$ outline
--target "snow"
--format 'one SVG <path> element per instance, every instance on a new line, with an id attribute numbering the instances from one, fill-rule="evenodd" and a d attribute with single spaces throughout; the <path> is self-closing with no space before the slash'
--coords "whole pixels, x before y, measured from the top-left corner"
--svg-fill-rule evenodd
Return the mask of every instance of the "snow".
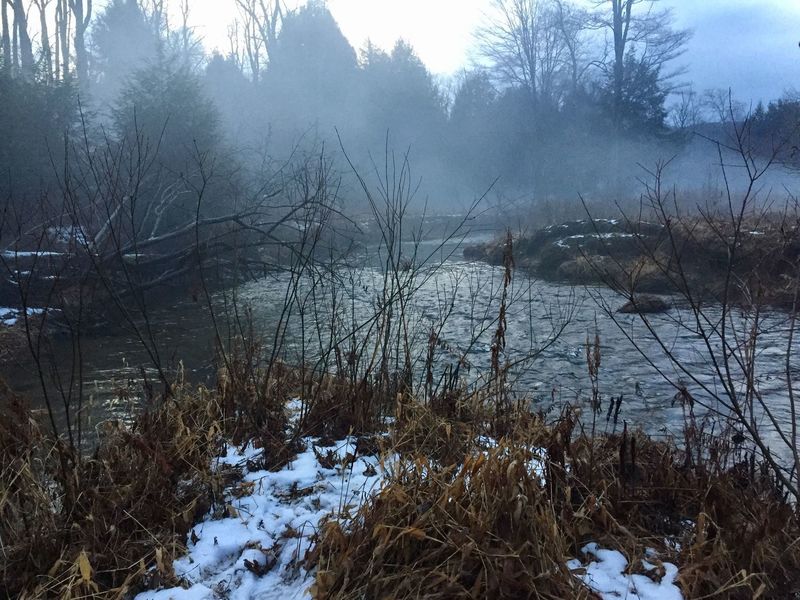
<path id="1" fill-rule="evenodd" d="M 384 468 L 377 457 L 363 456 L 346 466 L 322 467 L 314 452 L 313 440 L 306 439 L 307 449 L 283 469 L 277 472 L 261 471 L 247 472 L 238 489 L 251 491 L 238 499 L 230 492 L 226 498 L 228 505 L 226 518 L 214 520 L 211 514 L 193 528 L 188 546 L 188 555 L 174 562 L 175 573 L 191 586 L 187 589 L 176 588 L 140 593 L 135 600 L 205 600 L 223 596 L 232 600 L 280 598 L 286 600 L 310 597 L 307 591 L 314 579 L 300 567 L 313 535 L 324 517 L 351 514 L 378 489 L 383 479 Z M 241 453 L 229 447 L 226 455 L 219 460 L 220 465 L 242 465 L 257 458 L 261 451 L 248 447 Z M 349 438 L 336 443 L 335 447 L 316 449 L 323 457 L 331 449 L 340 460 L 355 453 L 355 439 Z M 262 566 L 274 561 L 274 567 L 260 577 L 247 568 L 245 560 Z"/>
<path id="2" fill-rule="evenodd" d="M 336 519 L 351 515 L 381 487 L 388 468 L 397 458 L 391 457 L 383 461 L 374 456 L 356 456 L 356 439 L 349 438 L 336 442 L 332 448 L 317 447 L 317 453 L 326 458 L 329 450 L 338 463 L 331 468 L 324 467 L 314 450 L 314 439 L 303 440 L 307 449 L 280 471 L 248 471 L 245 466 L 258 459 L 262 451 L 251 446 L 241 449 L 228 446 L 225 455 L 217 460 L 217 467 L 236 466 L 244 468 L 243 481 L 226 493 L 224 516 L 210 514 L 191 531 L 188 544 L 188 555 L 173 562 L 175 573 L 187 586 L 141 592 L 134 600 L 213 600 L 217 598 L 276 600 L 309 599 L 313 576 L 302 568 L 303 558 L 323 518 Z M 660 582 L 646 575 L 625 573 L 629 562 L 620 552 L 601 548 L 594 542 L 581 549 L 587 560 L 572 559 L 566 564 L 576 577 L 606 600 L 625 598 L 629 600 L 682 600 L 681 592 L 674 584 L 679 570 L 673 564 L 663 563 L 664 575 Z M 646 571 L 654 571 L 658 556 L 651 550 L 641 564 Z M 542 459 L 533 458 L 528 467 L 542 477 Z M 495 447 L 494 439 L 484 437 L 479 440 L 488 448 Z M 263 568 L 264 574 L 258 576 L 245 563 Z"/>
<path id="3" fill-rule="evenodd" d="M 20 311 L 16 309 L 5 307 L 0 307 L 0 325 L 8 327 L 15 325 L 19 317 Z M 38 308 L 28 308 L 27 311 L 28 316 L 31 316 L 43 314 L 44 309 Z"/>
<path id="4" fill-rule="evenodd" d="M 15 310 L 10 308 L 0 307 L 0 324 L 7 326 L 13 326 L 16 322 L 17 318 L 17 314 Z"/>
<path id="5" fill-rule="evenodd" d="M 581 239 L 585 237 L 604 239 L 619 238 L 631 238 L 635 235 L 631 233 L 613 232 L 605 233 L 577 234 L 569 236 L 563 239 Z"/>
<path id="6" fill-rule="evenodd" d="M 65 226 L 61 227 L 52 227 L 47 230 L 49 235 L 54 237 L 56 241 L 65 244 L 72 242 L 73 240 L 77 243 L 83 245 L 87 244 L 89 239 L 85 234 L 83 230 L 80 226 Z"/>
<path id="7" fill-rule="evenodd" d="M 630 600 L 682 600 L 683 596 L 675 583 L 679 569 L 671 563 L 663 563 L 664 574 L 660 582 L 646 575 L 638 574 L 627 574 L 628 561 L 620 552 L 601 548 L 595 543 L 589 543 L 581 549 L 590 561 L 588 565 L 583 565 L 579 559 L 573 559 L 567 562 L 567 566 L 583 583 L 596 592 L 605 600 L 625 599 Z M 641 560 L 644 569 L 653 572 L 657 566 L 646 560 Z M 651 550 L 647 553 L 651 560 L 655 557 L 656 553 Z"/>
<path id="8" fill-rule="evenodd" d="M 60 252 L 44 251 L 25 251 L 5 250 L 0 253 L 0 255 L 4 258 L 8 259 L 18 257 L 32 257 L 36 256 L 41 257 L 48 257 L 61 256 L 64 254 Z"/>
<path id="9" fill-rule="evenodd" d="M 632 233 L 612 232 L 607 233 L 576 234 L 559 239 L 554 242 L 554 245 L 563 248 L 569 248 L 569 245 L 564 243 L 564 240 L 581 240 L 585 238 L 605 239 L 624 238 L 632 238 L 636 236 Z"/>

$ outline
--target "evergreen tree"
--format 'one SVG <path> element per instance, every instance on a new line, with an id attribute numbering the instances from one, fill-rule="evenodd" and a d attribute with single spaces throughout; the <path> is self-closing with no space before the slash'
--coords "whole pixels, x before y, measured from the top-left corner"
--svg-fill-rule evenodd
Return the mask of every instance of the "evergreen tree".
<path id="1" fill-rule="evenodd" d="M 617 90 L 615 79 L 608 77 L 602 89 L 600 100 L 606 108 L 606 113 L 612 120 L 616 119 L 620 133 L 637 134 L 656 134 L 665 132 L 665 121 L 667 113 L 665 106 L 668 91 L 660 85 L 660 74 L 658 69 L 639 59 L 632 51 L 625 59 L 621 91 Z M 617 97 L 618 92 L 622 95 Z"/>
<path id="2" fill-rule="evenodd" d="M 293 126 L 297 132 L 306 130 L 311 125 L 318 125 L 324 135 L 329 135 L 334 125 L 340 126 L 348 120 L 357 70 L 356 54 L 342 33 L 330 12 L 322 2 L 312 2 L 286 15 L 270 55 L 270 61 L 263 84 L 272 124 Z"/>
<path id="3" fill-rule="evenodd" d="M 439 148 L 446 118 L 443 99 L 430 73 L 408 43 L 400 39 L 389 54 L 373 47 L 368 47 L 362 58 L 363 82 L 366 93 L 366 114 L 371 130 L 381 139 L 388 130 L 397 144 L 404 146 L 411 145 L 431 151 Z"/>
<path id="4" fill-rule="evenodd" d="M 126 81 L 135 71 L 144 67 L 158 57 L 159 42 L 158 33 L 152 28 L 140 6 L 138 0 L 113 0 L 110 4 L 98 15 L 91 30 L 91 43 L 93 62 L 94 94 L 101 102 L 108 102 L 116 98 L 124 86 Z"/>
<path id="5" fill-rule="evenodd" d="M 77 92 L 71 83 L 59 83 L 51 85 L 38 81 L 15 77 L 8 72 L 0 72 L 0 133 L 0 196 L 3 200 L 12 196 L 21 211 L 27 210 L 25 203 L 54 185 L 55 169 L 59 169 L 64 159 L 64 143 L 74 131 L 78 121 Z"/>
<path id="6" fill-rule="evenodd" d="M 123 90 L 113 112 L 115 127 L 119 137 L 133 145 L 138 137 L 153 147 L 159 146 L 158 161 L 175 172 L 186 172 L 192 162 L 195 151 L 206 152 L 214 150 L 220 142 L 219 115 L 213 103 L 205 95 L 199 78 L 186 69 L 164 61 L 159 61 L 135 72 Z"/>

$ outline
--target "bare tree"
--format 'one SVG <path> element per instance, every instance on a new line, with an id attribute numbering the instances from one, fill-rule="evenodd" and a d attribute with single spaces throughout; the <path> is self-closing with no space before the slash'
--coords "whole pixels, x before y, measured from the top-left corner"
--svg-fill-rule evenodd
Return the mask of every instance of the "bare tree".
<path id="1" fill-rule="evenodd" d="M 126 328 L 146 353 L 168 397 L 174 380 L 164 359 L 162 342 L 151 318 L 154 290 L 177 289 L 199 279 L 209 304 L 211 291 L 224 284 L 234 285 L 264 271 L 286 269 L 297 279 L 309 270 L 315 249 L 330 216 L 338 213 L 336 192 L 329 189 L 331 175 L 325 162 L 317 169 L 312 159 L 268 173 L 245 198 L 227 198 L 226 212 L 209 210 L 217 179 L 230 177 L 212 154 L 195 149 L 191 168 L 180 175 L 157 169 L 158 143 L 149 144 L 143 135 L 136 135 L 134 143 L 90 141 L 84 127 L 82 138 L 69 146 L 70 154 L 58 171 L 59 197 L 43 196 L 35 223 L 0 213 L 0 234 L 6 243 L 0 252 L 0 271 L 5 279 L 14 280 L 25 332 L 55 436 L 66 434 L 70 448 L 79 448 L 85 395 L 80 333 L 110 319 Z M 54 353 L 51 332 L 64 330 L 78 346 L 72 358 Z M 191 209 L 177 211 L 181 220 L 164 218 L 179 200 Z M 281 259 L 278 249 L 289 255 L 289 260 Z"/>
<path id="2" fill-rule="evenodd" d="M 228 36 L 229 50 L 228 55 L 234 62 L 238 70 L 244 71 L 244 64 L 246 59 L 244 55 L 244 52 L 241 47 L 241 42 L 239 32 L 240 24 L 238 20 L 236 20 L 227 28 Z"/>
<path id="3" fill-rule="evenodd" d="M 274 47 L 280 25 L 285 12 L 280 0 L 235 0 L 241 16 L 232 32 L 236 37 L 236 45 L 232 39 L 232 46 L 238 46 L 239 23 L 241 26 L 244 58 L 241 62 L 246 62 L 254 82 L 258 81 L 262 70 L 268 62 L 271 49 Z"/>
<path id="4" fill-rule="evenodd" d="M 88 82 L 88 52 L 86 42 L 86 34 L 91 22 L 93 5 L 91 0 L 68 0 L 70 9 L 74 19 L 74 41 L 76 72 L 79 84 L 85 86 Z"/>
<path id="5" fill-rule="evenodd" d="M 702 104 L 696 92 L 693 89 L 689 88 L 678 92 L 678 102 L 672 107 L 671 114 L 672 125 L 677 129 L 682 130 L 690 129 L 701 123 L 702 111 Z"/>
<path id="6" fill-rule="evenodd" d="M 57 75 L 63 80 L 67 80 L 70 73 L 70 24 L 71 12 L 69 11 L 68 0 L 57 0 L 55 13 L 56 33 L 55 45 L 56 49 L 55 59 Z"/>
<path id="7" fill-rule="evenodd" d="M 560 99 L 559 80 L 569 79 L 576 84 L 580 71 L 578 61 L 580 54 L 580 35 L 583 26 L 580 20 L 578 11 L 562 0 L 493 0 L 493 13 L 487 25 L 479 29 L 476 35 L 484 58 L 492 63 L 496 77 L 506 84 L 522 87 L 528 91 L 535 102 L 556 105 Z"/>
<path id="8" fill-rule="evenodd" d="M 702 103 L 704 107 L 717 122 L 724 123 L 743 120 L 746 110 L 744 103 L 733 98 L 731 89 L 714 88 L 705 90 L 703 94 Z"/>
<path id="9" fill-rule="evenodd" d="M 51 0 L 32 0 L 39 11 L 39 22 L 41 45 L 41 54 L 44 65 L 45 75 L 48 82 L 54 77 L 53 64 L 53 57 L 49 33 L 47 14 Z"/>
<path id="10" fill-rule="evenodd" d="M 0 0 L 0 14 L 2 18 L 2 51 L 3 57 L 2 65 L 5 70 L 10 70 L 12 62 L 11 47 L 11 32 L 8 15 L 8 7 L 10 4 L 10 0 Z"/>
<path id="11" fill-rule="evenodd" d="M 776 154 L 761 160 L 749 149 L 749 121 L 732 123 L 734 141 L 730 144 L 715 142 L 725 186 L 722 206 L 702 205 L 688 211 L 677 198 L 677 192 L 665 183 L 663 163 L 650 172 L 639 215 L 623 214 L 626 226 L 636 240 L 642 256 L 632 262 L 611 253 L 622 276 L 602 278 L 628 300 L 646 330 L 651 347 L 632 335 L 629 321 L 624 321 L 601 295 L 593 292 L 594 298 L 641 355 L 676 391 L 675 400 L 693 415 L 696 406 L 715 418 L 715 431 L 726 433 L 740 449 L 745 470 L 755 477 L 753 464 L 758 460 L 774 481 L 796 501 L 800 498 L 800 440 L 796 384 L 796 330 L 800 286 L 799 205 L 793 197 L 780 207 L 758 196 L 762 180 L 774 163 Z M 675 295 L 682 310 L 662 316 L 646 315 L 645 301 L 636 291 L 644 268 L 656 273 L 668 292 Z M 673 343 L 676 330 L 697 341 L 698 358 L 691 359 Z M 778 364 L 783 373 L 765 373 L 763 353 L 767 349 L 782 355 Z M 642 214 L 650 214 L 661 234 L 643 233 Z M 732 184 L 732 170 L 743 174 L 742 187 Z M 767 382 L 777 378 L 782 382 L 778 391 Z M 667 368 L 657 357 L 666 358 Z"/>
<path id="12" fill-rule="evenodd" d="M 13 61 L 14 67 L 19 69 L 20 73 L 25 77 L 33 77 L 35 65 L 33 54 L 33 48 L 30 36 L 28 32 L 28 24 L 27 17 L 23 0 L 12 0 L 12 5 L 14 13 L 13 28 L 14 37 L 13 35 L 14 46 L 17 51 L 13 52 L 14 57 Z"/>
<path id="13" fill-rule="evenodd" d="M 584 36 L 589 29 L 590 17 L 589 12 L 564 0 L 554 0 L 555 9 L 554 18 L 554 23 L 560 32 L 564 45 L 566 49 L 572 92 L 577 90 L 583 75 L 592 63 L 586 56 Z"/>
<path id="14" fill-rule="evenodd" d="M 659 73 L 660 84 L 668 89 L 668 83 L 684 71 L 680 69 L 665 70 L 666 65 L 683 54 L 685 46 L 691 35 L 689 30 L 676 29 L 672 28 L 673 18 L 671 9 L 657 9 L 656 4 L 658 0 L 595 0 L 595 23 L 598 28 L 605 29 L 611 38 L 605 58 L 598 63 L 600 67 L 611 79 L 614 102 L 614 113 L 617 124 L 621 122 L 622 102 L 626 80 L 625 61 L 630 56 L 648 70 Z"/>

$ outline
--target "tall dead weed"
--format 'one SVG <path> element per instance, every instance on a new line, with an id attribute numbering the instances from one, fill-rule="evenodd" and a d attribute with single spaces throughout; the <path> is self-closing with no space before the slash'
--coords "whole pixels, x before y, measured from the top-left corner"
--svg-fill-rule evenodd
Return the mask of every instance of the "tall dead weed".
<path id="1" fill-rule="evenodd" d="M 307 562 L 318 569 L 312 595 L 316 600 L 351 598 L 592 598 L 592 594 L 564 567 L 567 558 L 581 556 L 581 548 L 591 540 L 625 553 L 631 570 L 638 570 L 642 559 L 657 563 L 648 549 L 681 567 L 678 582 L 686 598 L 786 598 L 800 591 L 800 531 L 796 513 L 774 482 L 755 469 L 744 472 L 742 463 L 692 462 L 670 441 L 654 441 L 640 432 L 591 436 L 579 427 L 576 412 L 567 410 L 559 421 L 548 427 L 531 415 L 520 415 L 517 426 L 493 448 L 480 447 L 481 429 L 475 425 L 465 437 L 456 433 L 463 423 L 449 423 L 419 406 L 406 408 L 407 421 L 396 423 L 397 463 L 383 490 L 348 523 L 328 522 Z"/>
<path id="2" fill-rule="evenodd" d="M 348 532 L 337 522 L 326 523 L 311 560 L 319 566 L 312 594 L 315 598 L 480 598 L 489 597 L 514 598 L 529 597 L 533 589 L 542 598 L 590 598 L 590 593 L 571 576 L 564 563 L 569 551 L 546 491 L 538 477 L 530 470 L 531 453 L 516 447 L 501 445 L 485 454 L 480 452 L 467 457 L 460 466 L 454 465 L 441 469 L 422 456 L 399 463 L 389 483 L 359 515 Z"/>
<path id="3" fill-rule="evenodd" d="M 171 558 L 182 552 L 186 534 L 193 523 L 208 510 L 221 491 L 220 475 L 211 472 L 212 459 L 221 449 L 222 420 L 218 404 L 207 390 L 177 386 L 172 397 L 151 403 L 130 427 L 121 423 L 109 423 L 91 456 L 77 456 L 62 442 L 43 432 L 24 403 L 5 388 L 0 391 L 3 405 L 13 407 L 0 417 L 0 534 L 3 545 L 1 597 L 117 598 L 130 593 L 145 575 L 167 581 L 172 580 Z"/>

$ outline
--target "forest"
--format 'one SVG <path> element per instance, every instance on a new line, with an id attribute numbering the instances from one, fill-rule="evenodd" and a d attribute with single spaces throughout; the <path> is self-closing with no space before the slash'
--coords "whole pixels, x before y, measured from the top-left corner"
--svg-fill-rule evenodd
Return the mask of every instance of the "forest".
<path id="1" fill-rule="evenodd" d="M 298 148 L 307 151 L 325 144 L 337 151 L 336 129 L 358 165 L 369 166 L 369 156 L 382 155 L 387 131 L 394 149 L 412 148 L 414 166 L 433 209 L 462 208 L 498 179 L 498 195 L 542 203 L 581 193 L 603 197 L 632 192 L 631 177 L 622 175 L 632 159 L 675 154 L 700 124 L 728 122 L 731 107 L 739 117 L 748 109 L 753 113 L 755 135 L 766 143 L 777 138 L 797 113 L 797 99 L 789 95 L 764 106 L 729 105 L 727 90 L 696 90 L 682 77 L 682 55 L 691 32 L 674 28 L 669 11 L 638 6 L 623 24 L 607 2 L 592 10 L 565 1 L 500 3 L 477 32 L 475 63 L 448 80 L 436 79 L 403 39 L 387 50 L 369 44 L 354 50 L 323 3 L 312 3 L 290 11 L 278 3 L 238 2 L 228 53 L 207 53 L 192 26 L 191 6 L 184 2 L 176 20 L 161 1 L 116 1 L 97 7 L 85 1 L 3 2 L 2 87 L 4 96 L 1 194 L 19 209 L 45 190 L 54 190 L 67 153 L 87 134 L 90 147 L 140 138 L 159 148 L 159 166 L 189 176 L 196 152 L 210 153 L 238 175 L 234 181 L 246 190 L 266 159 L 278 164 Z"/>

